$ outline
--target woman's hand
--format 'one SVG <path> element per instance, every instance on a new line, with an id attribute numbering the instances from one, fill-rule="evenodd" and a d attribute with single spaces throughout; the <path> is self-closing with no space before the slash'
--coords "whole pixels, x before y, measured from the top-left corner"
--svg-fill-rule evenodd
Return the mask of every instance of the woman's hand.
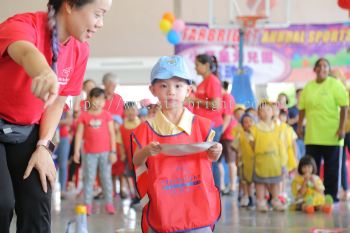
<path id="1" fill-rule="evenodd" d="M 345 138 L 345 131 L 342 127 L 342 129 L 338 129 L 336 133 L 337 138 L 340 140 L 344 138 Z"/>
<path id="2" fill-rule="evenodd" d="M 297 132 L 298 138 L 303 139 L 304 137 L 303 131 L 303 127 L 299 127 L 298 125 Z"/>
<path id="3" fill-rule="evenodd" d="M 207 151 L 208 151 L 208 155 L 209 159 L 213 161 L 217 161 L 219 158 L 222 152 L 222 144 L 220 143 L 215 143 L 214 145 L 210 147 Z"/>
<path id="4" fill-rule="evenodd" d="M 52 104 L 58 95 L 58 82 L 56 74 L 51 70 L 43 72 L 42 73 L 32 79 L 32 83 L 31 90 L 34 95 L 39 98 L 45 102 L 44 108 Z"/>
<path id="5" fill-rule="evenodd" d="M 40 178 L 42 186 L 44 192 L 47 193 L 48 188 L 47 187 L 47 180 L 48 178 L 50 185 L 53 189 L 56 178 L 56 169 L 52 158 L 50 153 L 49 152 L 46 148 L 42 146 L 38 146 L 32 155 L 28 163 L 28 165 L 24 174 L 24 179 L 28 178 L 34 168 L 38 171 Z"/>

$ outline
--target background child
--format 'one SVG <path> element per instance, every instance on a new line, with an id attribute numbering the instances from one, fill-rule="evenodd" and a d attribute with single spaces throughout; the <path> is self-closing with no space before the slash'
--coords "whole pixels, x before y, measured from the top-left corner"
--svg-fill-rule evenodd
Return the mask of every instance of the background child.
<path id="1" fill-rule="evenodd" d="M 123 173 L 127 177 L 121 177 L 121 174 L 119 177 L 121 189 L 121 194 L 123 193 L 122 188 L 125 188 L 125 183 L 123 178 L 126 178 L 127 183 L 126 184 L 128 188 L 129 193 L 132 198 L 135 199 L 136 195 L 135 185 L 134 180 L 135 175 L 134 172 L 132 158 L 130 141 L 130 137 L 133 131 L 141 124 L 141 120 L 138 117 L 139 110 L 138 112 L 137 106 L 135 102 L 126 102 L 124 106 L 124 115 L 125 117 L 123 123 L 119 129 L 120 134 L 117 135 L 117 144 L 119 144 L 121 154 L 120 158 L 120 162 L 125 164 Z M 113 185 L 115 182 L 116 176 L 113 176 Z M 119 161 L 113 165 L 114 166 L 119 163 Z"/>
<path id="2" fill-rule="evenodd" d="M 238 141 L 239 161 L 240 186 L 243 192 L 243 194 L 240 199 L 240 206 L 245 207 L 252 206 L 253 204 L 252 183 L 254 156 L 253 150 L 250 143 L 253 139 L 250 130 L 254 123 L 254 117 L 248 113 L 244 113 L 240 121 L 241 126 L 242 124 L 243 131 L 239 131 L 235 139 Z"/>
<path id="3" fill-rule="evenodd" d="M 215 186 L 211 168 L 212 161 L 217 161 L 222 151 L 221 143 L 216 143 L 206 151 L 182 156 L 165 156 L 162 152 L 162 144 L 192 144 L 212 140 L 215 134 L 211 127 L 211 121 L 192 114 L 183 104 L 185 99 L 190 93 L 190 85 L 191 80 L 184 59 L 178 55 L 170 57 L 161 57 L 156 65 L 152 68 L 150 89 L 153 95 L 158 98 L 161 108 L 154 117 L 141 124 L 135 131 L 133 136 L 135 148 L 133 160 L 136 170 L 138 191 L 142 199 L 140 203 L 144 203 L 142 227 L 144 232 L 212 232 L 210 228 L 218 219 L 220 215 L 220 194 Z"/>
<path id="4" fill-rule="evenodd" d="M 279 190 L 279 184 L 281 183 L 283 174 L 283 169 L 286 165 L 286 153 L 284 145 L 284 137 L 281 129 L 273 120 L 273 107 L 271 103 L 267 101 L 263 101 L 258 108 L 259 122 L 250 129 L 253 137 L 252 145 L 254 153 L 254 161 L 253 180 L 255 184 L 257 200 L 256 202 L 257 210 L 264 212 L 268 210 L 267 204 L 264 198 L 265 192 L 265 187 L 269 188 L 272 195 L 272 200 L 271 202 L 273 209 L 281 211 L 285 210 L 285 207 L 278 198 Z"/>
<path id="5" fill-rule="evenodd" d="M 299 209 L 304 209 L 307 199 L 311 197 L 312 204 L 316 209 L 320 209 L 325 203 L 325 199 L 324 192 L 325 189 L 322 180 L 317 175 L 317 169 L 316 164 L 314 160 L 311 156 L 304 156 L 300 161 L 298 167 L 298 174 L 292 182 L 292 193 L 298 206 L 296 207 Z"/>
<path id="6" fill-rule="evenodd" d="M 116 145 L 113 120 L 111 114 L 104 110 L 103 109 L 106 99 L 106 97 L 103 89 L 99 88 L 93 88 L 90 93 L 89 98 L 91 105 L 90 109 L 86 112 L 82 112 L 81 116 L 79 117 L 75 144 L 74 161 L 79 164 L 80 156 L 80 148 L 82 140 L 84 140 L 84 156 L 82 156 L 84 177 L 84 201 L 86 205 L 88 214 L 91 215 L 92 211 L 93 185 L 95 181 L 97 168 L 99 165 L 99 170 L 106 204 L 105 205 L 106 211 L 110 214 L 115 214 L 112 197 L 112 189 L 111 166 L 116 160 Z"/>

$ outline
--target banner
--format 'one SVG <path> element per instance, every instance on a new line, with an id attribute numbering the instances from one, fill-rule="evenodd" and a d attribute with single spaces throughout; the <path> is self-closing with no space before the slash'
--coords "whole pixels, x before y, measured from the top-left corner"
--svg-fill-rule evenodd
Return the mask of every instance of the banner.
<path id="1" fill-rule="evenodd" d="M 288 28 L 274 29 L 248 29 L 245 33 L 244 58 L 244 65 L 253 69 L 252 83 L 257 84 L 261 84 L 271 82 L 287 82 L 304 83 L 314 78 L 313 65 L 318 58 L 324 57 L 330 61 L 332 68 L 336 67 L 341 69 L 350 80 L 350 24 L 292 25 Z M 190 62 L 193 67 L 195 58 L 197 54 L 205 53 L 214 55 L 218 58 L 220 79 L 232 79 L 232 74 L 237 69 L 238 63 L 238 51 L 239 33 L 237 29 L 209 29 L 207 25 L 199 24 L 187 24 L 185 31 L 182 34 L 182 40 L 180 44 L 175 47 L 175 53 L 185 56 Z"/>

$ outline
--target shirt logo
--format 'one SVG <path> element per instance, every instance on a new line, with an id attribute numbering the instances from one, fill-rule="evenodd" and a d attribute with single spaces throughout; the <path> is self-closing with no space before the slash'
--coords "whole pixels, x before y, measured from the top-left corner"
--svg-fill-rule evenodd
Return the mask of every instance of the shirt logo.
<path id="1" fill-rule="evenodd" d="M 58 81 L 59 85 L 67 85 L 67 84 L 70 79 L 69 74 L 70 76 L 71 71 L 73 70 L 72 67 L 66 67 L 68 68 L 64 68 L 61 72 L 61 73 L 58 77 Z"/>
<path id="2" fill-rule="evenodd" d="M 98 128 L 102 125 L 102 121 L 97 119 L 92 119 L 94 120 L 90 120 L 89 125 L 93 128 L 97 129 Z"/>

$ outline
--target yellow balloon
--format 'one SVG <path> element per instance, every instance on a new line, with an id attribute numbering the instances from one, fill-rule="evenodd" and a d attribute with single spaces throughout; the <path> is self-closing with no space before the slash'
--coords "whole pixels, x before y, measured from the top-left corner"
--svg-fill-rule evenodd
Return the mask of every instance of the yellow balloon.
<path id="1" fill-rule="evenodd" d="M 162 32 L 167 33 L 172 27 L 172 23 L 170 21 L 163 19 L 162 21 L 161 19 L 159 26 Z"/>

